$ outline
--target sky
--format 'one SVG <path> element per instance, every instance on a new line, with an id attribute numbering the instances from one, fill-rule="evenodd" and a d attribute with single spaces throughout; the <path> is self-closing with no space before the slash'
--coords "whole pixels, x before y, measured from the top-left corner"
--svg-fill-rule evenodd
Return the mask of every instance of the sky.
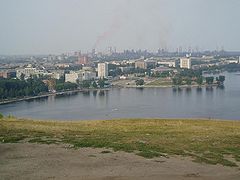
<path id="1" fill-rule="evenodd" d="M 55 54 L 81 50 L 85 53 L 95 47 L 97 51 L 104 51 L 111 46 L 115 47 L 120 51 L 127 49 L 147 49 L 151 51 L 155 51 L 159 48 L 165 48 L 172 51 L 181 46 L 184 49 L 192 48 L 202 50 L 212 50 L 224 48 L 225 50 L 234 51 L 240 50 L 240 13 L 239 9 L 240 5 L 240 0 L 0 0 L 0 54 L 10 55 L 31 54 Z"/>

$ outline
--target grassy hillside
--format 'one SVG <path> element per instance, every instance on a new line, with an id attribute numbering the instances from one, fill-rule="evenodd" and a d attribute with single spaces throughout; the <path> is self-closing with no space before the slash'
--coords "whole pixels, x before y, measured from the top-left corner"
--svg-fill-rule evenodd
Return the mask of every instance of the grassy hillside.
<path id="1" fill-rule="evenodd" d="M 148 158 L 163 156 L 167 157 L 173 155 L 191 156 L 196 162 L 203 162 L 211 164 L 221 164 L 227 166 L 238 166 L 240 159 L 240 122 L 236 121 L 218 121 L 196 120 L 179 120 L 149 119 L 130 119 L 118 120 L 96 121 L 63 122 L 43 121 L 34 121 L 18 119 L 2 119 L 0 122 L 0 143 L 7 143 L 25 142 L 36 143 L 43 143 L 47 144 L 54 143 L 65 143 L 70 144 L 77 148 L 80 147 L 100 147 L 111 148 L 116 151 L 120 150 L 128 152 L 133 152 L 141 156 Z"/>

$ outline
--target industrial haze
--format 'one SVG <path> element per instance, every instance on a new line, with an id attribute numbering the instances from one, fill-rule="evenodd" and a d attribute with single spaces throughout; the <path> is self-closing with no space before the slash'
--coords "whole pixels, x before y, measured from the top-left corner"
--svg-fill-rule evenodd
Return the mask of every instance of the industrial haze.
<path id="1" fill-rule="evenodd" d="M 15 54 L 38 54 L 59 53 L 77 50 L 87 51 L 95 48 L 99 51 L 103 51 L 109 46 L 117 47 L 118 50 L 129 49 L 141 49 L 156 50 L 159 48 L 166 48 L 171 51 L 181 46 L 184 49 L 192 48 L 202 50 L 224 49 L 231 51 L 239 50 L 239 38 L 238 33 L 240 29 L 240 24 L 238 23 L 240 0 L 234 0 L 147 0 L 50 0 L 43 0 L 39 1 L 27 0 L 13 0 L 3 1 L 0 2 L 0 19 L 1 23 L 0 40 L 0 54 L 10 55 Z"/>

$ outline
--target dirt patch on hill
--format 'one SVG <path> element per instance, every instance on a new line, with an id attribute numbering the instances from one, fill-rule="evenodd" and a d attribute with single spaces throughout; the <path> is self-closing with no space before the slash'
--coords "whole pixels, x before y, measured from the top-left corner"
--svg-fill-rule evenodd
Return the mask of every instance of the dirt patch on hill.
<path id="1" fill-rule="evenodd" d="M 240 170 L 237 168 L 225 167 L 221 165 L 211 165 L 194 163 L 188 158 L 174 157 L 166 158 L 164 157 L 151 159 L 147 159 L 130 153 L 120 152 L 115 152 L 105 149 L 97 149 L 87 148 L 75 149 L 71 148 L 67 145 L 46 145 L 38 144 L 20 143 L 18 144 L 0 144 L 0 179 L 36 179 L 80 179 L 93 180 L 97 179 L 118 180 L 132 179 L 143 180 L 153 179 L 154 180 L 173 180 L 177 179 L 184 180 L 226 180 L 236 180 L 240 179 Z"/>

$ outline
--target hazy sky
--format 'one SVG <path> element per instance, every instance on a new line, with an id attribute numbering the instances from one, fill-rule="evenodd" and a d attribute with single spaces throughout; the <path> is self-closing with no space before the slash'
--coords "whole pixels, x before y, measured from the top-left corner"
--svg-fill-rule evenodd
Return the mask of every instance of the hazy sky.
<path id="1" fill-rule="evenodd" d="M 0 0 L 0 54 L 35 54 L 60 53 L 77 50 L 90 51 L 94 46 L 98 50 L 104 50 L 109 46 L 116 46 L 118 50 L 129 49 L 143 49 L 156 50 L 159 48 L 166 48 L 173 50 L 180 46 L 185 48 L 192 47 L 202 49 L 215 49 L 222 46 L 227 50 L 240 50 L 240 0 Z"/>

